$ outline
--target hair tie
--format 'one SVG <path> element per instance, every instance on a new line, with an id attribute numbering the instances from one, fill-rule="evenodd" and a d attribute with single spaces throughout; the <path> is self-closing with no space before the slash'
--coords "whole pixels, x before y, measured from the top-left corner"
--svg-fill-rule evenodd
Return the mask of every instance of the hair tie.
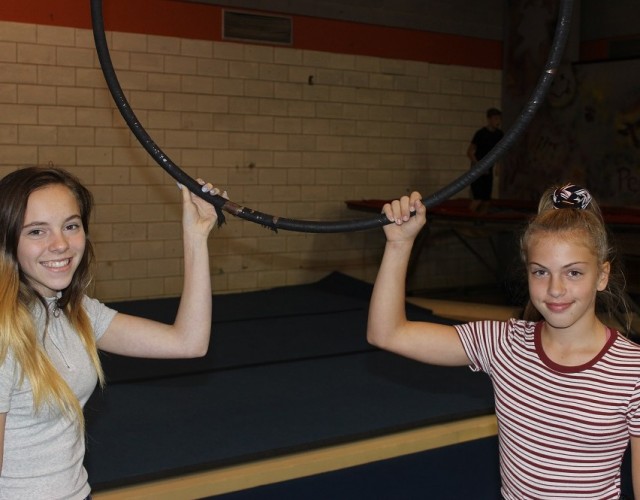
<path id="1" fill-rule="evenodd" d="M 552 198 L 554 208 L 558 209 L 565 208 L 584 209 L 588 207 L 592 199 L 591 195 L 587 189 L 571 184 L 567 184 L 553 191 Z"/>

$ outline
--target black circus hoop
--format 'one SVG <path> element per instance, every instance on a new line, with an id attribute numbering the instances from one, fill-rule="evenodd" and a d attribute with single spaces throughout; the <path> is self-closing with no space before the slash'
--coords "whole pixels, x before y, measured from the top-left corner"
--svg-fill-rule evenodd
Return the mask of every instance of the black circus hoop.
<path id="1" fill-rule="evenodd" d="M 351 220 L 325 221 L 301 220 L 274 216 L 242 206 L 221 196 L 213 196 L 202 193 L 199 184 L 172 161 L 152 139 L 137 118 L 126 98 L 120 85 L 112 63 L 106 39 L 102 5 L 102 0 L 90 0 L 93 33 L 98 57 L 107 85 L 117 107 L 133 134 L 157 164 L 176 180 L 195 194 L 214 205 L 219 215 L 219 224 L 224 221 L 223 211 L 245 220 L 259 224 L 275 230 L 281 229 L 291 231 L 314 233 L 326 233 L 349 232 L 376 228 L 388 224 L 389 220 L 382 214 L 374 217 Z M 521 111 L 516 120 L 498 144 L 471 169 L 444 187 L 424 198 L 423 203 L 429 208 L 437 205 L 465 188 L 484 173 L 507 152 L 520 137 L 545 99 L 560 64 L 569 34 L 571 17 L 573 8 L 573 0 L 560 0 L 559 11 L 553 42 L 543 71 L 528 101 Z"/>

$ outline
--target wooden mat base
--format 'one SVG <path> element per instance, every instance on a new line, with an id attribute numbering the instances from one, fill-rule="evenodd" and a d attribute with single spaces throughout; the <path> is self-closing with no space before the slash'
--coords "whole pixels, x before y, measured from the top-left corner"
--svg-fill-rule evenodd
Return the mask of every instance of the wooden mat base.
<path id="1" fill-rule="evenodd" d="M 380 437 L 299 453 L 207 471 L 94 493 L 93 500 L 137 499 L 172 500 L 189 500 L 236 491 L 355 466 L 491 436 L 497 435 L 497 424 L 494 414 L 391 434 Z"/>

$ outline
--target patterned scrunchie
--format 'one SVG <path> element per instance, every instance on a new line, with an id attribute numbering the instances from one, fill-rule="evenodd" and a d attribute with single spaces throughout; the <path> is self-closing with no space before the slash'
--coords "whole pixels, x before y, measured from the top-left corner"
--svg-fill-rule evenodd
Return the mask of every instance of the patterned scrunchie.
<path id="1" fill-rule="evenodd" d="M 552 198 L 553 204 L 555 209 L 566 208 L 583 209 L 587 208 L 592 199 L 591 195 L 587 189 L 571 184 L 567 184 L 553 191 Z"/>

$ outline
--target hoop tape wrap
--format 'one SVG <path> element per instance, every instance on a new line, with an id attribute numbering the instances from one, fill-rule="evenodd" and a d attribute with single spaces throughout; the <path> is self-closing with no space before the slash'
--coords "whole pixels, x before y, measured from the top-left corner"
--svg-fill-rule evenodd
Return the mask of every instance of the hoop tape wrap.
<path id="1" fill-rule="evenodd" d="M 219 216 L 219 224 L 224 223 L 224 211 L 245 220 L 265 226 L 275 230 L 281 229 L 291 231 L 314 233 L 330 233 L 360 231 L 384 226 L 390 222 L 383 213 L 373 218 L 329 221 L 300 220 L 269 215 L 240 205 L 217 195 L 213 196 L 201 192 L 199 184 L 172 161 L 152 139 L 141 124 L 128 102 L 120 85 L 111 60 L 105 33 L 102 0 L 90 0 L 93 33 L 98 57 L 107 85 L 117 107 L 133 134 L 150 155 L 166 172 L 196 195 L 213 204 Z M 436 192 L 424 198 L 423 202 L 428 207 L 435 206 L 462 190 L 490 168 L 517 141 L 531 121 L 544 100 L 559 66 L 569 34 L 573 0 L 561 0 L 553 42 L 544 70 L 535 87 L 529 100 L 512 126 L 496 146 L 470 170 Z"/>

